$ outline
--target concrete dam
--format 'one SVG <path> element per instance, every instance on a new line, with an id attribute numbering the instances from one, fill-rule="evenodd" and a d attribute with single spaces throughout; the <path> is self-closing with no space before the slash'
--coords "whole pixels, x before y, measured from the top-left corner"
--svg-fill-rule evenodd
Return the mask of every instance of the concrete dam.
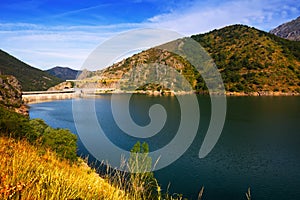
<path id="1" fill-rule="evenodd" d="M 23 92 L 22 94 L 22 98 L 23 102 L 27 104 L 34 103 L 49 101 L 58 100 L 68 99 L 80 97 L 80 93 L 75 92 L 75 90 L 71 89 L 65 89 L 67 90 L 57 91 L 33 91 Z"/>

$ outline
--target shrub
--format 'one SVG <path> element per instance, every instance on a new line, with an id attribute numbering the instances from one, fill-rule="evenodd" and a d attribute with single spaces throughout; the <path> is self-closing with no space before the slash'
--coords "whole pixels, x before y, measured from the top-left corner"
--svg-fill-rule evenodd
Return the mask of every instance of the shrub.
<path id="1" fill-rule="evenodd" d="M 160 192 L 159 187 L 152 171 L 152 161 L 151 157 L 148 156 L 149 151 L 149 147 L 147 143 L 145 142 L 141 145 L 139 141 L 132 147 L 131 152 L 130 150 L 131 154 L 128 163 L 129 171 L 131 172 L 130 177 L 130 181 L 132 189 L 135 191 L 135 196 L 139 199 L 145 199 L 154 198 L 160 196 Z"/>
<path id="2" fill-rule="evenodd" d="M 65 129 L 54 129 L 50 127 L 47 127 L 44 132 L 42 139 L 45 146 L 45 147 L 49 147 L 49 148 L 54 150 L 61 158 L 66 158 L 74 162 L 77 158 L 76 150 L 77 148 L 76 143 L 77 139 L 76 135 L 72 134 L 69 130 Z"/>
<path id="3" fill-rule="evenodd" d="M 48 126 L 43 120 L 39 119 L 33 119 L 31 120 L 27 117 L 23 115 L 17 113 L 4 107 L 0 106 L 0 135 L 2 135 L 17 139 L 25 139 L 32 144 L 38 144 L 43 146 L 43 148 L 49 148 L 55 151 L 61 158 L 65 158 L 74 161 L 77 159 L 76 151 L 77 147 L 76 143 L 77 139 L 76 135 L 72 134 L 69 130 L 63 129 L 54 129 Z"/>

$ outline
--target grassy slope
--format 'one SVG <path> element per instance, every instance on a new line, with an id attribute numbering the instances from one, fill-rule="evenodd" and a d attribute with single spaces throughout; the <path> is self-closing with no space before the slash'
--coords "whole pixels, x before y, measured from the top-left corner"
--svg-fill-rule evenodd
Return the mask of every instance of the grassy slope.
<path id="1" fill-rule="evenodd" d="M 5 52 L 1 50 L 0 51 L 0 70 L 2 74 L 11 75 L 15 76 L 21 83 L 23 91 L 42 90 L 46 90 L 51 87 L 63 81 L 58 78 L 53 76 L 41 70 L 34 68 L 23 62 Z"/>
<path id="2" fill-rule="evenodd" d="M 68 162 L 57 158 L 56 154 L 50 151 L 43 153 L 36 147 L 31 145 L 25 141 L 18 141 L 10 138 L 0 137 L 0 178 L 0 199 L 18 199 L 22 196 L 22 199 L 80 199 L 109 199 L 113 200 L 118 199 L 129 199 L 125 192 L 115 187 L 111 186 L 108 182 L 101 178 L 92 170 L 83 163 L 81 164 L 71 164 Z"/>

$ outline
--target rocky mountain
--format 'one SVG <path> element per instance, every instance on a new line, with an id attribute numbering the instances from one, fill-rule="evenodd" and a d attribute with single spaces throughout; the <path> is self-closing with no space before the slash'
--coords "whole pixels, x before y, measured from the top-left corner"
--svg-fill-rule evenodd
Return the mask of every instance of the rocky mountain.
<path id="1" fill-rule="evenodd" d="M 300 43 L 283 39 L 269 33 L 250 27 L 242 25 L 229 26 L 203 34 L 193 35 L 192 38 L 201 44 L 211 57 L 215 63 L 222 76 L 227 93 L 242 93 L 252 95 L 258 95 L 262 94 L 267 95 L 275 93 L 300 93 Z M 207 93 L 207 88 L 201 76 L 187 60 L 175 54 L 162 49 L 155 48 L 151 48 L 119 62 L 103 70 L 97 71 L 89 75 L 89 81 L 83 83 L 82 87 L 86 84 L 97 83 L 97 87 L 115 87 L 119 79 L 127 72 L 137 66 L 143 64 L 156 63 L 153 67 L 155 68 L 154 73 L 151 74 L 135 69 L 134 76 L 139 78 L 154 75 L 161 74 L 159 65 L 167 65 L 172 67 L 186 77 L 189 82 L 196 91 L 202 93 Z M 148 90 L 161 90 L 161 86 L 153 84 L 142 87 L 137 89 Z M 176 84 L 176 79 L 168 81 L 170 85 Z"/>
<path id="2" fill-rule="evenodd" d="M 0 75 L 0 105 L 10 109 L 14 109 L 16 112 L 21 113 L 26 115 L 28 114 L 27 109 L 27 107 L 23 104 L 22 99 L 22 88 L 20 83 L 14 76 L 8 75 Z"/>
<path id="3" fill-rule="evenodd" d="M 45 71 L 49 74 L 59 78 L 63 80 L 75 80 L 81 73 L 81 71 L 80 70 L 76 70 L 66 67 L 60 67 L 59 66 L 46 70 Z"/>
<path id="4" fill-rule="evenodd" d="M 295 41 L 300 41 L 300 15 L 298 18 L 289 22 L 283 24 L 279 26 L 274 29 L 271 30 L 270 33 L 274 34 L 282 38 L 283 38 Z"/>
<path id="5" fill-rule="evenodd" d="M 19 80 L 23 90 L 25 91 L 42 90 L 46 90 L 51 87 L 61 82 L 62 82 L 62 80 L 36 68 L 32 67 L 9 54 L 1 50 L 0 51 L 0 70 L 2 74 L 11 75 L 15 77 Z"/>

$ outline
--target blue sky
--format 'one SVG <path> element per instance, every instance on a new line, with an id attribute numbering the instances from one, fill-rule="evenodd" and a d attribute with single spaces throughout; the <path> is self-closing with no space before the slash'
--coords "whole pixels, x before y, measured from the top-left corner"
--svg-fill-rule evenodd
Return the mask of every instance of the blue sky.
<path id="1" fill-rule="evenodd" d="M 300 16 L 300 0 L 233 0 L 229 1 L 219 0 L 171 0 L 167 1 L 159 0 L 121 0 L 117 1 L 79 0 L 2 0 L 0 4 L 0 48 L 33 66 L 42 69 L 47 69 L 56 66 L 66 66 L 79 69 L 91 51 L 104 41 L 119 33 L 129 30 L 144 28 L 158 28 L 170 30 L 186 35 L 201 33 L 233 24 L 246 24 L 267 31 L 283 23 Z"/>

